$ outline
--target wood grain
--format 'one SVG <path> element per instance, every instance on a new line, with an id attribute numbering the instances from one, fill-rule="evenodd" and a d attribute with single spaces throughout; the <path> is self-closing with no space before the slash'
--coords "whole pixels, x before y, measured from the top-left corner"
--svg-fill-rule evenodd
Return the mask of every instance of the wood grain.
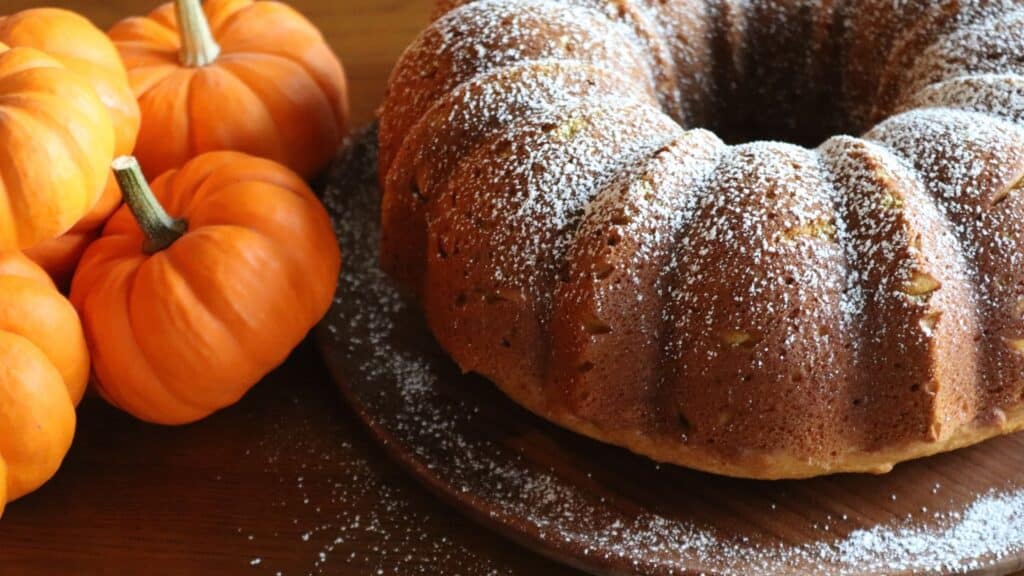
<path id="1" fill-rule="evenodd" d="M 0 574 L 18 576 L 145 574 L 149 575 L 452 574 L 471 576 L 478 574 L 568 575 L 576 573 L 536 557 L 479 527 L 423 490 L 385 456 L 351 411 L 343 406 L 316 350 L 308 344 L 236 406 L 201 423 L 184 428 L 168 429 L 141 424 L 91 398 L 81 407 L 77 441 L 58 476 L 42 490 L 11 505 L 0 525 Z M 426 21 L 432 0 L 292 0 L 292 4 L 316 22 L 345 63 L 351 85 L 354 118 L 357 125 L 371 120 L 393 62 Z M 81 11 L 104 28 L 126 15 L 144 13 L 157 3 L 132 0 L 4 0 L 0 13 L 53 4 Z"/>
<path id="2" fill-rule="evenodd" d="M 350 83 L 354 126 L 360 126 L 370 121 L 381 99 L 391 67 L 403 50 L 427 22 L 432 8 L 432 0 L 288 0 L 290 4 L 315 22 L 344 63 Z M 7 13 L 38 6 L 57 6 L 75 10 L 90 17 L 98 26 L 107 29 L 118 20 L 131 15 L 145 14 L 160 3 L 137 0 L 51 0 L 4 0 L 0 12 Z"/>
<path id="3" fill-rule="evenodd" d="M 111 574 L 183 575 L 366 574 L 435 574 L 438 568 L 453 574 L 567 574 L 482 530 L 421 490 L 368 439 L 357 419 L 341 403 L 313 346 L 304 345 L 291 359 L 236 406 L 201 423 L 183 428 L 163 428 L 142 424 L 94 399 L 83 404 L 75 445 L 57 477 L 38 492 L 12 504 L 0 524 L 0 574 L 35 576 Z"/>
<path id="4" fill-rule="evenodd" d="M 387 459 L 343 405 L 315 350 L 307 344 L 238 405 L 201 423 L 173 430 L 141 424 L 91 398 L 80 409 L 77 441 L 56 478 L 38 492 L 12 504 L 0 524 L 0 574 L 7 576 L 100 575 L 144 574 L 158 576 L 204 575 L 397 574 L 571 574 L 482 529 L 430 496 Z M 292 4 L 313 18 L 347 65 L 356 122 L 371 120 L 393 61 L 426 21 L 430 0 L 295 0 Z M 126 0 L 5 0 L 0 12 L 8 13 L 29 7 L 52 5 L 79 10 L 105 28 L 125 15 L 144 13 L 157 3 Z"/>

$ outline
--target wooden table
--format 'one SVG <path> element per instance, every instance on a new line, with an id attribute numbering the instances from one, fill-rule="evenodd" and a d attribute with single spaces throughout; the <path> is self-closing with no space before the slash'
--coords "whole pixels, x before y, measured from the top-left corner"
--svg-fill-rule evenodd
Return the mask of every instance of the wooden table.
<path id="1" fill-rule="evenodd" d="M 59 475 L 39 492 L 11 505 L 0 525 L 0 574 L 9 575 L 152 575 L 443 574 L 523 574 L 568 575 L 576 573 L 546 561 L 481 529 L 434 499 L 387 460 L 340 400 L 313 345 L 307 342 L 279 369 L 236 406 L 194 426 L 170 429 L 141 424 L 91 398 L 82 405 L 77 440 Z M 345 63 L 351 83 L 354 124 L 370 122 L 394 60 L 427 20 L 432 0 L 290 0 L 319 25 Z M 40 5 L 58 5 L 80 11 L 105 28 L 121 17 L 146 11 L 156 3 L 137 0 L 3 0 L 3 13 Z"/>
<path id="2" fill-rule="evenodd" d="M 308 342 L 240 404 L 197 425 L 172 429 L 140 424 L 93 399 L 82 405 L 77 441 L 58 476 L 40 491 L 11 505 L 0 525 L 0 575 L 144 574 L 148 575 L 311 574 L 571 574 L 479 528 L 427 494 L 386 459 L 343 405 L 313 346 Z M 378 103 L 393 61 L 427 20 L 431 0 L 295 0 L 291 2 L 318 24 L 343 59 L 351 82 L 355 123 L 369 122 Z M 4 0 L 3 12 L 39 5 L 57 5 L 79 10 L 105 28 L 124 15 L 142 13 L 156 4 L 134 0 Z"/>

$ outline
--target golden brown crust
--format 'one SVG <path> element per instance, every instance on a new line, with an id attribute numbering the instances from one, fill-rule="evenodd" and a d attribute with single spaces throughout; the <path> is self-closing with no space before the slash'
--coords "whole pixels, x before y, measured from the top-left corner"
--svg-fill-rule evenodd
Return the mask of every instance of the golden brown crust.
<path id="1" fill-rule="evenodd" d="M 1017 6 L 997 0 L 914 1 L 862 0 L 444 0 L 440 17 L 404 55 L 393 76 L 381 118 L 382 266 L 418 297 L 436 338 L 462 368 L 488 376 L 511 397 L 538 414 L 575 431 L 664 461 L 734 476 L 780 478 L 855 471 L 884 472 L 897 462 L 967 445 L 1024 426 L 1024 166 L 1024 83 L 1013 57 L 1024 45 Z M 764 141 L 728 146 L 708 131 L 679 129 L 671 120 L 717 128 L 727 139 L 779 135 L 816 145 L 833 125 L 865 135 L 832 137 L 813 148 Z"/>
<path id="2" fill-rule="evenodd" d="M 682 444 L 675 437 L 647 435 L 641 432 L 625 430 L 604 430 L 565 411 L 553 411 L 529 394 L 522 394 L 521 390 L 533 388 L 529 383 L 501 383 L 500 379 L 490 378 L 508 396 L 537 415 L 584 436 L 624 448 L 657 461 L 733 477 L 769 480 L 798 479 L 838 473 L 860 473 L 885 474 L 899 463 L 966 447 L 997 436 L 1024 430 L 1024 406 L 1019 406 L 993 422 L 976 421 L 961 427 L 940 441 L 914 440 L 885 446 L 876 450 L 856 450 L 840 452 L 825 459 L 800 458 L 787 451 L 735 454 L 730 454 L 726 459 L 718 452 Z"/>

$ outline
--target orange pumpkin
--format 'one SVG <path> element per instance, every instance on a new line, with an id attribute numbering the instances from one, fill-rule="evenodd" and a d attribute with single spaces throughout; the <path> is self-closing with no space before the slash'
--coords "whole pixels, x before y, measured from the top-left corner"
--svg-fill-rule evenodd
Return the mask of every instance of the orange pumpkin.
<path id="1" fill-rule="evenodd" d="M 348 115 L 347 91 L 343 68 L 318 31 L 306 18 L 282 3 L 245 0 L 210 0 L 201 8 L 199 0 L 182 0 L 161 6 L 146 17 L 131 18 L 118 23 L 109 31 L 128 69 L 130 80 L 142 108 L 142 126 L 135 154 L 147 175 L 154 176 L 183 165 L 187 160 L 207 151 L 234 150 L 272 159 L 309 178 L 325 168 L 345 135 Z"/>
<path id="2" fill-rule="evenodd" d="M 204 154 L 155 180 L 150 190 L 133 158 L 120 158 L 114 163 L 126 204 L 109 221 L 101 237 L 88 248 L 73 279 L 71 298 L 80 313 L 93 357 L 97 391 L 110 402 L 143 420 L 165 424 L 190 423 L 234 403 L 267 373 L 283 362 L 330 306 L 342 260 L 328 215 L 303 179 L 290 170 L 271 161 L 233 152 Z"/>
<path id="3" fill-rule="evenodd" d="M 2 168 L 3 176 L 0 186 L 0 251 L 27 248 L 66 232 L 95 206 L 107 180 L 108 166 L 114 152 L 114 130 L 110 115 L 90 84 L 78 74 L 64 68 L 58 61 L 38 50 L 22 47 L 10 48 L 0 43 L 0 148 L 6 151 Z"/>
<path id="4" fill-rule="evenodd" d="M 0 42 L 11 46 L 32 47 L 47 53 L 69 69 L 82 75 L 92 86 L 110 113 L 113 120 L 116 140 L 114 155 L 130 154 L 134 148 L 141 120 L 139 107 L 128 81 L 127 74 L 116 49 L 106 34 L 82 16 L 66 10 L 51 8 L 27 9 L 9 16 L 0 16 Z M 45 241 L 28 255 L 58 279 L 68 276 L 84 249 L 83 241 L 93 235 L 120 203 L 120 191 L 111 173 L 104 192 L 91 211 L 76 224 L 70 233 L 71 237 Z"/>
<path id="5" fill-rule="evenodd" d="M 79 319 L 73 307 L 57 290 L 45 272 L 18 252 L 0 253 L 0 366 L 5 367 L 0 373 L 0 516 L 7 503 L 37 489 L 54 475 L 71 445 L 76 424 L 75 407 L 82 397 L 89 377 L 89 357 Z"/>
<path id="6" fill-rule="evenodd" d="M 78 263 L 87 246 L 98 237 L 100 232 L 99 228 L 80 230 L 77 224 L 72 230 L 57 238 L 45 241 L 31 248 L 24 251 L 25 255 L 45 270 L 62 291 L 68 288 Z M 118 196 L 118 205 L 120 200 Z"/>

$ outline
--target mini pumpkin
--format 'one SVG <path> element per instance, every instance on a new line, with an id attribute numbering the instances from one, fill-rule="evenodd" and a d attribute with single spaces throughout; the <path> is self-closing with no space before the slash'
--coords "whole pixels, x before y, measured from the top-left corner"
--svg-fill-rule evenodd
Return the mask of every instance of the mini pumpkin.
<path id="1" fill-rule="evenodd" d="M 66 232 L 95 206 L 107 180 L 108 168 L 114 152 L 114 127 L 109 113 L 90 84 L 78 74 L 66 69 L 55 59 L 36 49 L 24 47 L 9 48 L 0 43 L 0 149 L 6 150 L 0 194 L 0 251 L 27 248 Z"/>
<path id="2" fill-rule="evenodd" d="M 115 132 L 115 155 L 130 154 L 134 148 L 141 120 L 139 107 L 128 81 L 127 73 L 116 49 L 106 34 L 81 15 L 67 10 L 52 8 L 38 8 L 25 10 L 8 16 L 0 16 L 0 42 L 13 47 L 31 47 L 47 53 L 68 69 L 79 74 L 89 82 L 110 113 Z M 70 273 L 84 249 L 83 242 L 95 234 L 120 202 L 120 191 L 111 173 L 104 191 L 90 212 L 77 222 L 69 233 L 70 237 L 45 241 L 29 252 L 29 256 L 46 269 L 59 283 L 70 279 Z"/>
<path id="3" fill-rule="evenodd" d="M 154 176 L 178 167 L 196 155 L 213 150 L 234 150 L 272 159 L 309 178 L 327 165 L 346 133 L 348 110 L 346 82 L 342 66 L 314 25 L 290 7 L 277 2 L 242 0 L 211 0 L 201 6 L 199 0 L 180 0 L 160 6 L 147 17 L 130 18 L 115 25 L 109 33 L 120 51 L 142 110 L 142 126 L 135 154 L 147 175 Z"/>
<path id="4" fill-rule="evenodd" d="M 69 287 L 75 269 L 82 255 L 89 244 L 97 238 L 100 232 L 100 228 L 86 229 L 82 230 L 78 224 L 71 230 L 57 238 L 45 241 L 24 251 L 25 255 L 45 270 L 61 290 L 65 290 Z M 120 204 L 120 196 L 117 203 Z"/>
<path id="5" fill-rule="evenodd" d="M 134 158 L 120 158 L 114 164 L 126 203 L 107 223 L 102 236 L 87 249 L 73 280 L 71 298 L 81 314 L 93 359 L 96 388 L 108 401 L 143 420 L 169 425 L 193 422 L 236 402 L 269 371 L 281 364 L 328 309 L 336 286 L 342 260 L 328 215 L 303 179 L 277 163 L 235 152 L 216 152 L 203 155 L 156 179 L 149 189 Z"/>
<path id="6" fill-rule="evenodd" d="M 39 488 L 57 471 L 72 442 L 76 423 L 75 407 L 82 397 L 89 377 L 89 357 L 79 319 L 73 307 L 56 289 L 46 272 L 18 252 L 0 253 L 0 366 L 5 367 L 0 373 L 0 516 L 7 503 Z"/>

